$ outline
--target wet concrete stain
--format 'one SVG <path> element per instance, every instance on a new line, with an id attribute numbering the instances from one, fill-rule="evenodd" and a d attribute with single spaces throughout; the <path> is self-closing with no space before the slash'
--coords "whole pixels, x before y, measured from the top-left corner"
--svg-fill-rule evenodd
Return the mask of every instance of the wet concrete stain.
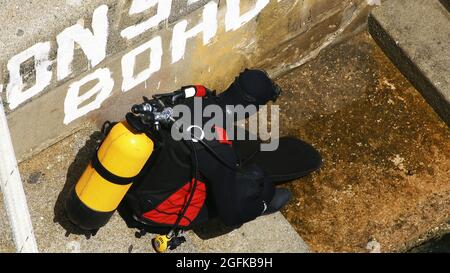
<path id="1" fill-rule="evenodd" d="M 27 183 L 32 184 L 41 183 L 42 181 L 43 176 L 45 176 L 42 172 L 38 171 L 36 171 L 32 173 L 28 176 Z"/>
<path id="2" fill-rule="evenodd" d="M 294 135 L 311 143 L 323 154 L 324 164 L 321 170 L 307 178 L 288 184 L 295 197 L 283 213 L 314 251 L 324 252 L 345 251 L 368 252 L 367 246 L 370 241 L 379 242 L 382 251 L 403 251 L 416 243 L 418 238 L 434 227 L 450 219 L 450 130 L 438 117 L 419 94 L 382 53 L 366 32 L 346 42 L 326 50 L 315 60 L 281 77 L 278 81 L 285 91 L 279 102 L 281 111 L 280 123 L 281 135 Z"/>

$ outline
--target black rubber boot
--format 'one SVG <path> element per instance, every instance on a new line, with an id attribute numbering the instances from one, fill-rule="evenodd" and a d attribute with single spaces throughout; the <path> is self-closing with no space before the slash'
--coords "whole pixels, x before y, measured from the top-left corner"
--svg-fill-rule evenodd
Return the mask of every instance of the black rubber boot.
<path id="1" fill-rule="evenodd" d="M 292 196 L 291 191 L 285 188 L 277 188 L 276 190 L 275 188 L 275 193 L 271 201 L 267 206 L 267 208 L 262 215 L 266 215 L 274 213 L 282 209 L 290 200 Z"/>

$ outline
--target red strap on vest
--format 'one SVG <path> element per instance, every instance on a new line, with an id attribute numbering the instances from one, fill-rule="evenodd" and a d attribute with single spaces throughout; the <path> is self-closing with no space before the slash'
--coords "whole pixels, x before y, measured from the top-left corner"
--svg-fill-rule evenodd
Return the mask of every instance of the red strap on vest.
<path id="1" fill-rule="evenodd" d="M 230 141 L 226 130 L 220 127 L 216 126 L 214 127 L 217 135 L 217 140 L 222 144 L 232 145 L 232 141 Z"/>
<path id="2" fill-rule="evenodd" d="M 177 219 L 188 199 L 190 194 L 194 179 L 192 179 L 192 182 L 187 183 L 180 189 L 174 193 L 160 204 L 154 209 L 143 214 L 143 217 L 159 224 L 174 225 Z M 197 186 L 189 207 L 180 222 L 180 226 L 184 227 L 188 226 L 195 220 L 204 204 L 206 197 L 206 187 L 204 183 L 198 180 L 197 181 Z"/>

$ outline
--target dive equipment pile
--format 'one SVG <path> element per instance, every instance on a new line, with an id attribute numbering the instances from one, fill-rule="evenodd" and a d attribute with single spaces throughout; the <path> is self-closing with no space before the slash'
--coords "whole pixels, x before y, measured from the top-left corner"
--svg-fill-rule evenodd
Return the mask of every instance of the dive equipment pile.
<path id="1" fill-rule="evenodd" d="M 144 97 L 143 103 L 134 105 L 124 121 L 116 123 L 105 123 L 104 130 L 105 137 L 97 149 L 90 163 L 66 200 L 66 212 L 69 220 L 78 227 L 94 233 L 107 223 L 117 209 L 130 228 L 137 228 L 136 236 L 141 237 L 148 232 L 161 234 L 152 240 L 153 247 L 158 252 L 174 249 L 186 241 L 182 234 L 186 230 L 203 225 L 217 218 L 226 226 L 237 227 L 262 215 L 278 211 L 290 200 L 290 191 L 275 186 L 280 183 L 297 179 L 318 169 L 322 161 L 319 153 L 310 145 L 298 139 L 287 137 L 280 138 L 278 150 L 268 152 L 259 151 L 261 142 L 257 138 L 242 140 L 229 140 L 226 132 L 231 129 L 215 126 L 215 139 L 199 137 L 195 132 L 196 124 L 192 124 L 190 131 L 178 128 L 174 113 L 174 107 L 181 104 L 193 110 L 195 98 L 201 98 L 203 109 L 209 105 L 218 105 L 225 110 L 227 105 L 254 105 L 258 108 L 271 100 L 275 101 L 282 91 L 264 71 L 245 69 L 226 90 L 219 95 L 201 85 L 186 86 L 172 93 L 155 95 L 150 99 Z M 175 140 L 172 136 L 173 130 L 184 135 L 183 140 Z M 203 118 L 203 124 L 212 118 Z"/>

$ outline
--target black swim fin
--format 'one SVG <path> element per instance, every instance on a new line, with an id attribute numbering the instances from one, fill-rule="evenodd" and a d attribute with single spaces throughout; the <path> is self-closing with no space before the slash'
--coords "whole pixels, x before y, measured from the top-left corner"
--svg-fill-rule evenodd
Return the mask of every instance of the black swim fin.
<path id="1" fill-rule="evenodd" d="M 274 213 L 280 210 L 291 200 L 292 194 L 289 189 L 283 188 L 275 188 L 275 193 L 271 201 L 267 206 L 266 210 L 263 213 L 263 215 L 266 215 Z"/>
<path id="2" fill-rule="evenodd" d="M 294 180 L 307 175 L 319 169 L 322 164 L 322 158 L 319 152 L 311 145 L 299 139 L 291 137 L 283 137 L 279 139 L 278 149 L 271 151 L 261 151 L 261 140 L 248 140 L 251 133 L 245 132 L 247 135 L 246 140 L 234 140 L 233 147 L 237 155 L 242 166 L 250 164 L 256 164 L 264 171 L 265 177 L 275 183 L 280 183 Z"/>

